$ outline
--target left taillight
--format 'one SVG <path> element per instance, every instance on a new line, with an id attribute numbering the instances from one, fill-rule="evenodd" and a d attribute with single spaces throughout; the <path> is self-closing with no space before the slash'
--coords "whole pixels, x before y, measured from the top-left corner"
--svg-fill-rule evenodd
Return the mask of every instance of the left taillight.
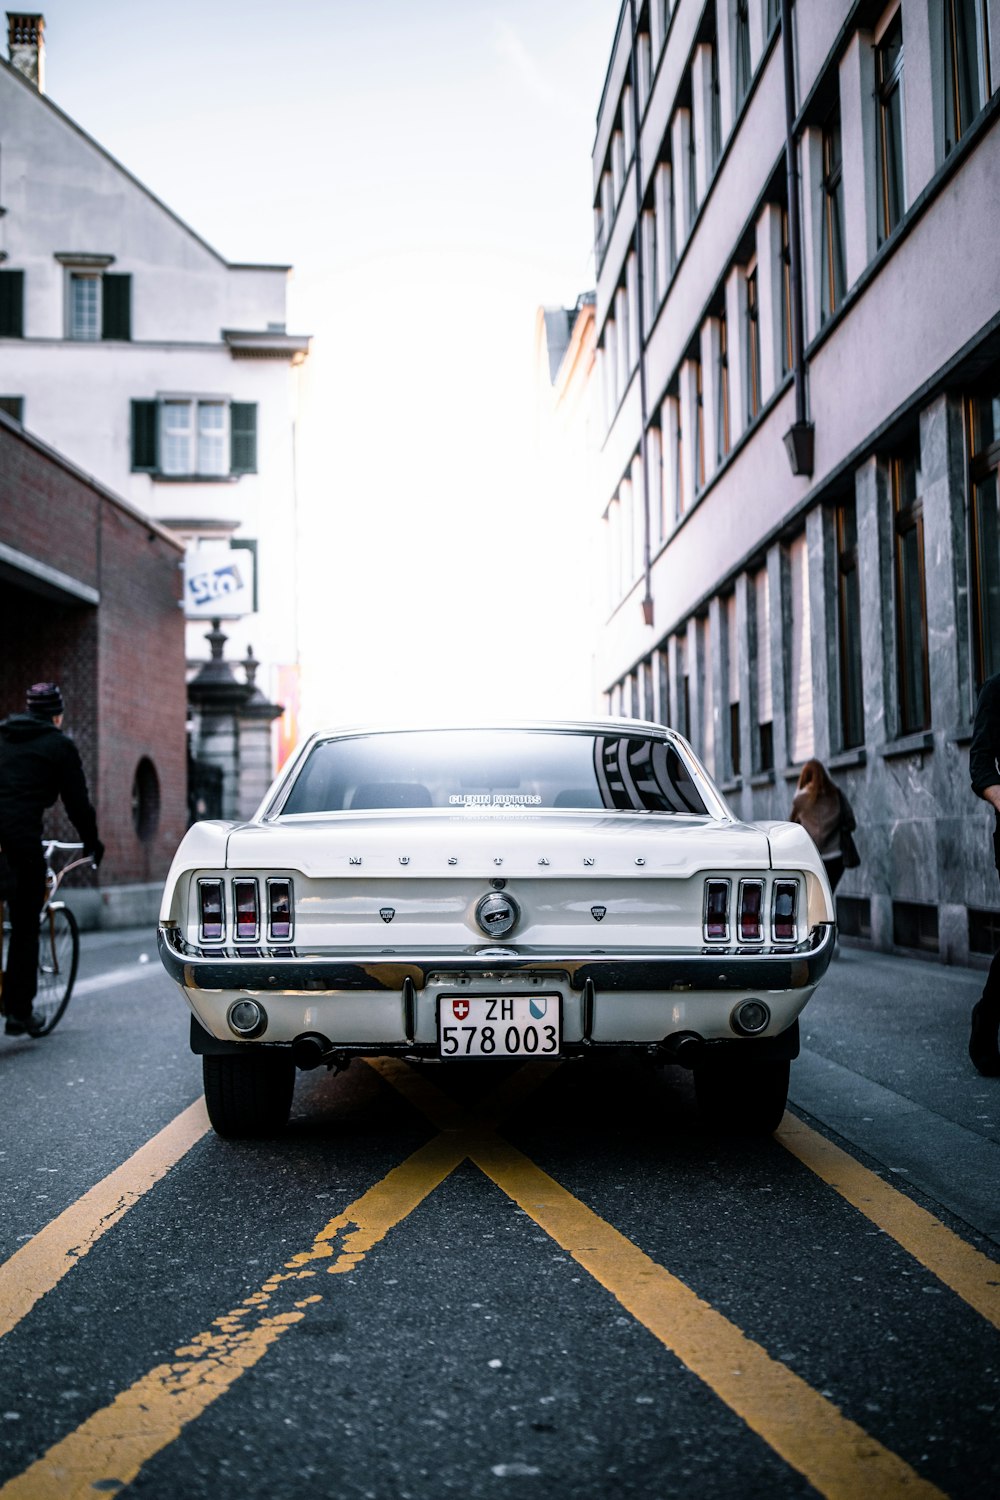
<path id="1" fill-rule="evenodd" d="M 248 878 L 240 878 L 233 881 L 233 892 L 235 919 L 235 936 L 237 941 L 254 942 L 260 937 L 260 922 L 258 887 L 256 879 Z"/>
<path id="2" fill-rule="evenodd" d="M 199 934 L 201 942 L 212 942 L 223 941 L 225 934 L 225 917 L 223 884 L 221 880 L 202 879 L 198 883 L 199 907 Z"/>

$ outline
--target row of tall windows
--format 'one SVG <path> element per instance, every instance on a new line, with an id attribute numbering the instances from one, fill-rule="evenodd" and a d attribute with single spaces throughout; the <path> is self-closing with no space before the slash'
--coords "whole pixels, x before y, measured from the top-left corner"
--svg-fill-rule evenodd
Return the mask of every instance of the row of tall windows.
<path id="1" fill-rule="evenodd" d="M 892 618 L 896 708 L 889 732 L 904 736 L 930 729 L 932 720 L 922 485 L 917 441 L 889 458 L 887 502 L 890 508 Z M 966 401 L 967 507 L 974 689 L 1000 670 L 1000 378 Z M 768 569 L 762 568 L 748 578 L 748 619 L 738 627 L 735 597 L 730 593 L 721 603 L 726 744 L 718 774 L 737 777 L 748 769 L 742 763 L 742 727 L 746 710 L 739 671 L 740 630 L 745 628 L 750 669 L 751 775 L 774 769 L 772 604 Z M 853 498 L 835 504 L 831 517 L 836 569 L 836 649 L 839 691 L 833 749 L 848 750 L 865 744 L 861 586 L 856 503 Z M 785 549 L 787 593 L 778 648 L 786 669 L 788 757 L 795 764 L 811 755 L 813 714 L 808 557 L 804 533 Z M 711 701 L 699 697 L 707 724 L 692 725 L 688 711 L 687 628 L 674 639 L 677 686 L 671 710 L 674 726 L 694 739 L 703 754 Z M 660 704 L 669 703 L 665 656 L 660 668 Z M 697 622 L 707 643 L 707 621 Z"/>
<path id="2" fill-rule="evenodd" d="M 69 272 L 66 282 L 65 334 L 69 339 L 83 341 L 115 340 L 126 341 L 131 340 L 132 275 L 96 270 Z M 0 269 L 0 337 L 25 338 L 25 272 L 17 269 Z"/>

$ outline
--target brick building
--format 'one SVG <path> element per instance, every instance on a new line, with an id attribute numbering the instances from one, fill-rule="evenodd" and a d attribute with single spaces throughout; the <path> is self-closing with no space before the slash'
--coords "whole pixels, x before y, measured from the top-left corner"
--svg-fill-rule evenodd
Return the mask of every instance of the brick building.
<path id="1" fill-rule="evenodd" d="M 61 683 L 67 707 L 65 725 L 80 749 L 107 854 L 97 877 L 87 874 L 70 900 L 84 924 L 109 925 L 151 919 L 170 858 L 186 827 L 186 709 L 184 620 L 180 609 L 182 545 L 172 534 L 96 483 L 0 412 L 0 716 L 23 711 L 26 685 L 49 678 Z M 48 817 L 47 831 L 58 837 L 76 837 L 59 809 Z"/>

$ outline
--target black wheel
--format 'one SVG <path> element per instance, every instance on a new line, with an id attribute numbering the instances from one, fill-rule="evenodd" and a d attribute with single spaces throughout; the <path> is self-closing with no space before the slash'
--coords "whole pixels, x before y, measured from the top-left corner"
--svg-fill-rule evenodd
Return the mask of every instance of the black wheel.
<path id="1" fill-rule="evenodd" d="M 727 1133 L 760 1136 L 772 1134 L 781 1121 L 786 1105 L 791 1065 L 788 1060 L 738 1063 L 727 1059 L 707 1061 L 694 1069 L 694 1081 L 698 1107 L 706 1123 Z"/>
<path id="2" fill-rule="evenodd" d="M 246 1054 L 203 1055 L 203 1078 L 206 1103 L 211 1124 L 218 1135 L 230 1138 L 264 1137 L 279 1133 L 287 1122 L 290 1113 L 296 1070 L 291 1056 L 253 1051 Z"/>
<path id="3" fill-rule="evenodd" d="M 74 914 L 66 906 L 56 905 L 43 912 L 40 923 L 38 985 L 36 996 L 33 1004 L 34 1011 L 42 1016 L 44 1024 L 33 1033 L 40 1036 L 50 1033 L 62 1017 L 69 1002 L 78 967 L 80 944 L 78 925 Z"/>

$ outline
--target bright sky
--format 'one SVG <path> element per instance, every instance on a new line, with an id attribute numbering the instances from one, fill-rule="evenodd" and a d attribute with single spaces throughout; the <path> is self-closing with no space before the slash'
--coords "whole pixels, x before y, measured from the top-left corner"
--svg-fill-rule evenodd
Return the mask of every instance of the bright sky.
<path id="1" fill-rule="evenodd" d="M 618 12 L 614 0 L 154 0 L 39 0 L 46 17 L 46 89 L 50 96 L 222 254 L 233 261 L 293 263 L 289 329 L 315 335 L 307 373 L 300 476 L 301 630 L 305 722 L 436 713 L 569 713 L 592 710 L 586 580 L 580 577 L 587 512 L 574 528 L 544 503 L 534 451 L 533 321 L 538 305 L 569 305 L 594 284 L 590 159 L 595 120 Z"/>

